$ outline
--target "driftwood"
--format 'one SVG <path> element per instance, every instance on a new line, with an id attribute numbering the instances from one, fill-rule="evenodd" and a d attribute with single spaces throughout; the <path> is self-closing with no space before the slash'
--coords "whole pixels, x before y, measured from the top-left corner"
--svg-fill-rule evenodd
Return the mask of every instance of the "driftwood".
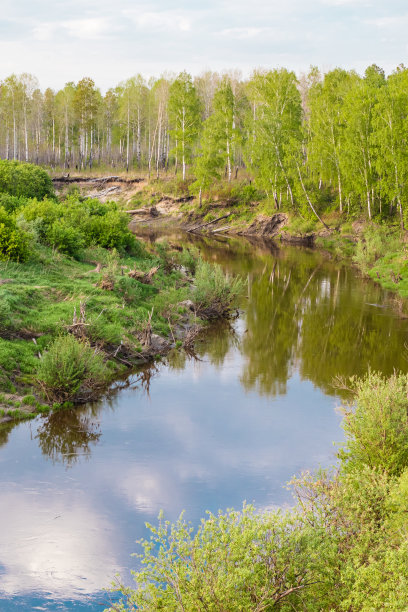
<path id="1" fill-rule="evenodd" d="M 145 215 L 149 214 L 151 216 L 155 217 L 159 216 L 159 212 L 155 206 L 152 207 L 148 209 L 146 208 L 138 209 L 134 209 L 123 211 L 129 214 L 136 215 Z"/>
<path id="2" fill-rule="evenodd" d="M 299 245 L 310 246 L 310 247 L 314 246 L 314 243 L 316 235 L 312 233 L 313 234 L 304 234 L 299 236 L 290 234 L 286 232 L 281 232 L 280 237 L 280 241 Z"/>
<path id="3" fill-rule="evenodd" d="M 144 272 L 139 270 L 131 270 L 128 274 L 128 276 L 137 280 L 145 284 L 151 284 L 152 279 L 153 277 L 157 272 L 159 268 L 159 266 L 158 266 L 151 268 L 148 272 Z"/>
<path id="4" fill-rule="evenodd" d="M 179 203 L 188 202 L 194 200 L 194 196 L 190 195 L 186 196 L 175 197 L 175 196 L 163 194 L 158 192 L 154 192 L 151 194 L 153 198 L 154 197 L 156 196 L 160 198 L 160 202 L 165 201 L 167 200 L 175 203 Z"/>
<path id="5" fill-rule="evenodd" d="M 209 320 L 224 319 L 228 319 L 233 317 L 233 309 L 231 305 L 231 301 L 215 299 L 209 304 L 196 304 L 195 309 L 196 315 L 202 319 Z"/>
<path id="6" fill-rule="evenodd" d="M 200 225 L 194 227 L 189 229 L 186 230 L 191 233 L 213 224 L 217 223 L 221 220 L 228 218 L 232 213 L 230 212 L 216 219 Z"/>
<path id="7" fill-rule="evenodd" d="M 66 175 L 68 176 L 55 177 L 51 180 L 55 183 L 86 183 L 105 184 L 111 182 L 123 183 L 128 184 L 133 184 L 141 182 L 146 179 L 141 178 L 137 178 L 131 179 L 123 177 L 117 176 L 100 177 L 72 176 Z"/>
<path id="8" fill-rule="evenodd" d="M 98 197 L 103 196 L 107 196 L 108 194 L 116 192 L 121 190 L 121 188 L 119 185 L 115 185 L 101 191 L 97 191 L 96 194 L 97 192 Z"/>
<path id="9" fill-rule="evenodd" d="M 217 228 L 211 231 L 212 234 L 214 234 L 222 232 L 227 231 L 233 227 L 230 225 L 228 226 L 224 226 L 220 228 Z"/>

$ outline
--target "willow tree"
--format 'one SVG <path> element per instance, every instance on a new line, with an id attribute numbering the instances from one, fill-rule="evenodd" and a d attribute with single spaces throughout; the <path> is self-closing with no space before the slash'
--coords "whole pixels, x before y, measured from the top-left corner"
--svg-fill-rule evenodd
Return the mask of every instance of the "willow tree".
<path id="1" fill-rule="evenodd" d="M 286 192 L 292 206 L 294 206 L 293 187 L 293 148 L 301 148 L 302 142 L 302 119 L 301 98 L 299 93 L 295 74 L 284 69 L 254 73 L 248 85 L 248 94 L 252 110 L 249 120 L 248 131 L 249 135 L 246 150 L 246 159 L 255 177 L 257 184 L 267 192 L 272 194 L 276 208 L 280 209 L 282 194 Z"/>
<path id="2" fill-rule="evenodd" d="M 191 76 L 185 72 L 181 72 L 170 86 L 169 95 L 169 102 L 170 134 L 174 141 L 174 147 L 172 151 L 175 156 L 175 171 L 177 174 L 178 161 L 180 158 L 182 166 L 182 177 L 185 181 L 186 173 L 186 165 L 190 163 L 192 158 L 193 146 L 198 136 L 201 122 L 200 111 L 200 104 L 195 86 L 193 85 Z"/>

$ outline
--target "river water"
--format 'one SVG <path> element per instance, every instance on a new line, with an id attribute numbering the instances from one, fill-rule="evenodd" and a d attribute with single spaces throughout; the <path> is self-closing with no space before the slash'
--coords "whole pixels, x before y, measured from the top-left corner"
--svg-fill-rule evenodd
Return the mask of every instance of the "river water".
<path id="1" fill-rule="evenodd" d="M 343 399 L 333 385 L 334 376 L 362 375 L 369 367 L 389 374 L 395 369 L 407 370 L 407 321 L 397 317 L 391 297 L 370 281 L 362 279 L 350 266 L 332 262 L 323 252 L 222 238 L 196 240 L 203 256 L 222 265 L 226 271 L 248 277 L 248 292 L 242 300 L 240 317 L 231 325 L 213 327 L 199 344 L 196 360 L 178 352 L 164 364 L 130 378 L 131 385 L 98 404 L 39 417 L 33 421 L 0 428 L 0 610 L 103 610 L 109 603 L 109 595 L 104 590 L 117 572 L 128 582 L 130 571 L 138 562 L 131 554 L 139 551 L 136 539 L 148 535 L 144 522 L 154 522 L 161 508 L 172 521 L 185 509 L 185 517 L 196 525 L 206 512 L 242 506 L 243 499 L 265 509 L 291 505 L 293 499 L 284 484 L 295 474 L 335 463 L 336 444 L 343 440 L 338 409 Z"/>

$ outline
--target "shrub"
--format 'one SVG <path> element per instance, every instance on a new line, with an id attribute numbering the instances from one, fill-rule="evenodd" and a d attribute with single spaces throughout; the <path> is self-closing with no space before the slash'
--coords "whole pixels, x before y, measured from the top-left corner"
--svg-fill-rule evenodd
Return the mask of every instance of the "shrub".
<path id="1" fill-rule="evenodd" d="M 129 219 L 127 214 L 120 211 L 115 203 L 104 204 L 92 199 L 83 201 L 75 196 L 70 196 L 62 203 L 47 199 L 40 201 L 33 199 L 22 209 L 19 221 L 20 226 L 26 228 L 39 243 L 58 248 L 62 252 L 77 257 L 84 246 L 96 244 L 106 248 L 116 248 L 121 251 L 141 252 L 141 248 L 128 228 Z"/>
<path id="2" fill-rule="evenodd" d="M 85 243 L 84 236 L 80 230 L 66 223 L 64 219 L 54 222 L 47 234 L 47 240 L 48 244 L 63 253 L 69 255 L 78 259 Z"/>
<path id="3" fill-rule="evenodd" d="M 181 518 L 174 525 L 161 520 L 157 528 L 147 525 L 151 532 L 151 539 L 142 541 L 144 552 L 143 559 L 144 569 L 133 575 L 139 589 L 133 590 L 123 586 L 118 588 L 127 596 L 122 602 L 113 605 L 109 610 L 141 610 L 148 612 L 163 610 L 169 612 L 201 610 L 222 611 L 244 611 L 280 609 L 280 603 L 288 602 L 288 610 L 297 608 L 297 593 L 303 590 L 309 581 L 306 548 L 299 538 L 293 520 L 278 513 L 256 513 L 252 507 L 244 507 L 243 512 L 229 511 L 215 515 L 210 514 L 207 520 L 202 522 L 196 534 L 192 536 L 193 528 Z"/>
<path id="4" fill-rule="evenodd" d="M 353 260 L 362 270 L 363 272 L 367 272 L 377 259 L 400 248 L 400 239 L 397 233 L 390 233 L 388 229 L 381 226 L 369 226 L 364 230 L 363 240 L 359 240 L 356 246 L 356 251 Z"/>
<path id="5" fill-rule="evenodd" d="M 6 193 L 0 193 L 0 204 L 8 213 L 12 213 L 16 211 L 26 205 L 28 201 L 27 198 L 10 195 Z"/>
<path id="6" fill-rule="evenodd" d="M 238 277 L 231 277 L 225 274 L 219 266 L 204 261 L 200 259 L 197 264 L 195 279 L 195 286 L 193 292 L 192 299 L 195 305 L 196 312 L 201 318 L 211 319 L 224 317 L 228 317 L 237 301 L 238 296 L 242 293 L 244 285 L 243 281 Z"/>
<path id="7" fill-rule="evenodd" d="M 304 219 L 300 217 L 296 217 L 291 220 L 290 225 L 287 229 L 295 234 L 306 234 L 310 233 L 314 231 L 316 227 L 315 219 Z"/>
<path id="8" fill-rule="evenodd" d="M 70 335 L 65 335 L 55 339 L 40 361 L 37 371 L 36 381 L 49 401 L 85 401 L 90 399 L 106 384 L 108 377 L 108 371 L 101 354 L 96 351 L 85 341 L 81 341 Z"/>
<path id="9" fill-rule="evenodd" d="M 24 261 L 28 258 L 29 254 L 28 242 L 28 238 L 26 234 L 18 228 L 14 217 L 8 215 L 4 208 L 0 207 L 0 260 L 7 261 L 7 260 Z"/>
<path id="10" fill-rule="evenodd" d="M 45 170 L 33 164 L 19 162 L 19 161 L 0 160 L 0 192 L 6 193 L 12 196 L 41 199 L 49 196 L 53 197 L 55 194 L 51 178 Z"/>
<path id="11" fill-rule="evenodd" d="M 191 274 L 195 274 L 196 270 L 197 262 L 199 258 L 199 250 L 195 247 L 190 247 L 188 248 L 183 248 L 183 249 L 178 258 L 181 265 L 185 267 Z"/>
<path id="12" fill-rule="evenodd" d="M 63 213 L 63 208 L 58 202 L 46 198 L 41 201 L 34 199 L 30 200 L 21 212 L 21 216 L 24 221 L 29 223 L 38 237 L 39 241 L 46 244 L 48 233 L 53 223 L 62 217 Z"/>
<path id="13" fill-rule="evenodd" d="M 134 246 L 135 240 L 133 235 L 128 228 L 129 219 L 127 214 L 114 210 L 107 210 L 106 214 L 102 216 L 98 214 L 90 216 L 85 223 L 86 232 L 90 243 L 94 243 L 106 248 L 115 248 L 122 251 L 127 249 L 131 249 Z"/>
<path id="14" fill-rule="evenodd" d="M 400 374 L 395 374 L 388 379 L 377 373 L 369 373 L 365 378 L 350 381 L 356 396 L 356 409 L 345 408 L 344 428 L 347 435 L 347 441 L 341 455 L 343 462 L 353 469 L 360 469 L 363 465 L 384 470 L 391 474 L 399 474 L 404 468 L 408 467 L 408 375 Z"/>

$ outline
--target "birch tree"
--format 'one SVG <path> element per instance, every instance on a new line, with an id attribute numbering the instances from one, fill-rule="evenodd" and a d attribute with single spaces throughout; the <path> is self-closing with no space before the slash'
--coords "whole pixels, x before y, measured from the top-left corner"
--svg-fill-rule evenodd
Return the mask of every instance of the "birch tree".
<path id="1" fill-rule="evenodd" d="M 173 139 L 174 145 L 172 152 L 175 157 L 175 173 L 177 173 L 179 159 L 182 166 L 182 177 L 184 181 L 186 177 L 186 166 L 191 162 L 193 150 L 193 146 L 198 136 L 199 132 L 201 119 L 200 114 L 200 105 L 195 86 L 193 85 L 191 76 L 184 71 L 175 80 L 170 87 L 169 92 L 169 115 L 171 128 L 170 134 Z"/>
<path id="2" fill-rule="evenodd" d="M 301 119 L 302 121 L 301 99 L 297 86 L 297 80 L 295 74 L 284 69 L 265 72 L 255 72 L 248 85 L 248 95 L 250 100 L 251 110 L 249 117 L 249 135 L 246 151 L 246 159 L 255 177 L 256 183 L 268 193 L 272 195 L 277 209 L 281 206 L 282 194 L 285 194 L 291 206 L 294 207 L 293 184 L 293 158 L 292 151 L 293 147 L 301 148 L 302 142 Z"/>

